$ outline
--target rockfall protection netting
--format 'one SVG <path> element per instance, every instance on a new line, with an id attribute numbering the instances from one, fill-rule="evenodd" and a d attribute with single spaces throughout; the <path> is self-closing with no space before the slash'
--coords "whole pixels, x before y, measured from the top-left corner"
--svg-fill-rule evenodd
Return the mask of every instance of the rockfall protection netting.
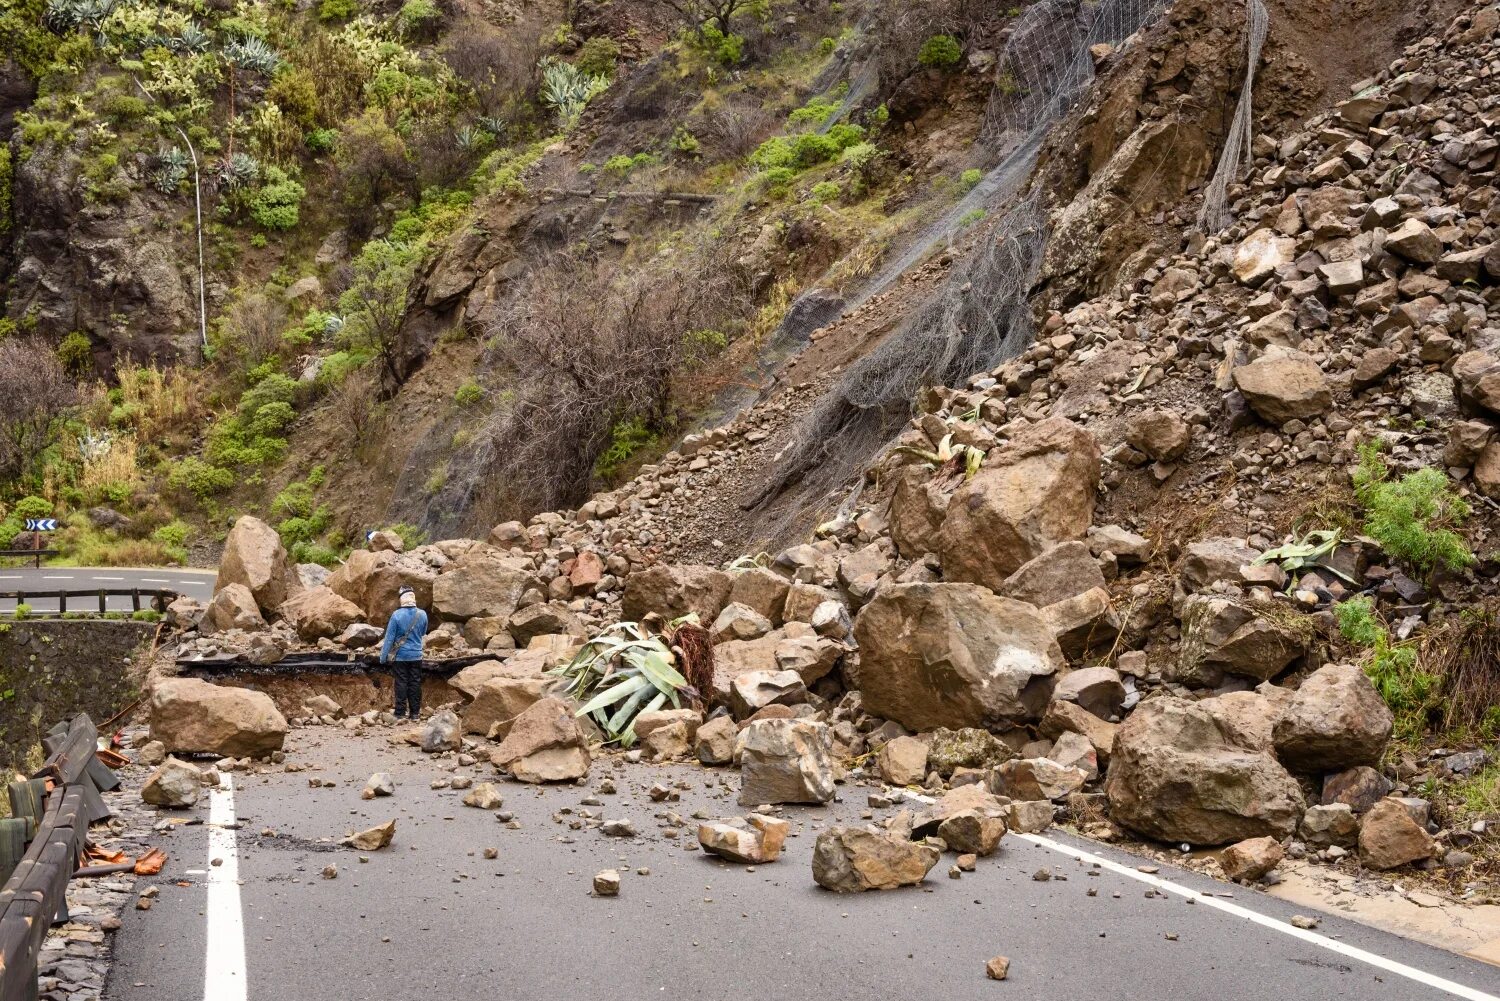
<path id="1" fill-rule="evenodd" d="M 849 481 L 856 469 L 905 422 L 918 392 L 926 385 L 950 385 L 1013 356 L 1031 342 L 1034 328 L 1028 298 L 1040 269 L 1048 232 L 1040 191 L 1019 197 L 1033 174 L 1038 153 L 1048 134 L 1073 108 L 1094 80 L 1094 45 L 1120 43 L 1148 25 L 1166 6 L 1165 0 L 1044 0 L 1027 8 L 1017 20 L 1001 54 L 980 140 L 999 161 L 968 196 L 907 251 L 875 276 L 867 295 L 890 284 L 982 209 L 999 213 L 972 251 L 952 269 L 941 291 L 848 371 L 806 419 L 762 490 L 745 500 L 745 507 L 761 506 L 798 481 L 814 490 L 829 490 Z"/>
<path id="2" fill-rule="evenodd" d="M 1247 57 L 1245 77 L 1233 121 L 1217 168 L 1207 187 L 1198 220 L 1199 228 L 1207 233 L 1217 232 L 1227 227 L 1232 220 L 1228 208 L 1228 190 L 1230 185 L 1239 179 L 1252 142 L 1252 98 L 1255 74 L 1269 29 L 1269 16 L 1262 0 L 1247 0 Z"/>

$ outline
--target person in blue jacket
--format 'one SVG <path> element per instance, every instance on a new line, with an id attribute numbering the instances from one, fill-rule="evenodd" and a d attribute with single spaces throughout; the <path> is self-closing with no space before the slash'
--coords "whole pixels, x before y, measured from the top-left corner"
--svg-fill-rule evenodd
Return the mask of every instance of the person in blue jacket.
<path id="1" fill-rule="evenodd" d="M 399 608 L 392 613 L 388 622 L 380 655 L 380 663 L 393 665 L 396 719 L 417 719 L 420 711 L 421 693 L 421 666 L 424 638 L 428 625 L 427 614 L 417 606 L 415 591 L 403 585 L 399 590 Z"/>

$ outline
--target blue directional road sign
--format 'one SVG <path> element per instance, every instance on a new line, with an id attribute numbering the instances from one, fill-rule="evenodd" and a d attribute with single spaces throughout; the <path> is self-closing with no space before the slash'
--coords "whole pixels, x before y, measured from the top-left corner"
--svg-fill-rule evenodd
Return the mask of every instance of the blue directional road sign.
<path id="1" fill-rule="evenodd" d="M 30 518 L 25 520 L 26 530 L 36 532 L 45 532 L 56 531 L 58 522 L 55 518 Z"/>

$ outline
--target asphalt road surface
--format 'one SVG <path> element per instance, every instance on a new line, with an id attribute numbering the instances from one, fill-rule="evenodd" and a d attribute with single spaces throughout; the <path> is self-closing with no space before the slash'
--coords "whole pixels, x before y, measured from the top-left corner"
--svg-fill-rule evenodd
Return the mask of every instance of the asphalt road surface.
<path id="1" fill-rule="evenodd" d="M 1397 1001 L 1500 996 L 1500 969 L 1325 914 L 1314 933 L 1291 928 L 1295 907 L 1258 893 L 1165 866 L 1155 877 L 1136 870 L 1141 859 L 1055 832 L 1036 842 L 1007 834 L 1000 851 L 958 880 L 949 880 L 947 855 L 919 888 L 848 896 L 822 891 L 810 879 L 810 856 L 816 832 L 836 820 L 859 822 L 866 789 L 843 785 L 844 802 L 825 808 L 787 807 L 795 832 L 779 862 L 747 869 L 684 848 L 696 842 L 693 811 L 732 817 L 738 777 L 731 771 L 596 762 L 588 785 L 541 789 L 495 780 L 521 828 L 509 829 L 491 812 L 462 806 L 462 792 L 429 787 L 457 766 L 390 743 L 389 729 L 361 735 L 319 728 L 292 731 L 288 761 L 310 765 L 306 772 L 232 776 L 232 791 L 213 794 L 212 821 L 154 837 L 170 856 L 153 909 L 126 912 L 106 1001 L 316 1001 L 643 998 L 940 999 L 1011 996 L 1036 1001 L 1095 999 L 1281 1001 L 1304 998 Z M 366 856 L 332 846 L 331 839 L 396 818 L 395 842 Z M 581 808 L 634 822 L 640 836 L 626 840 L 566 826 Z M 395 797 L 362 802 L 358 795 L 370 772 L 391 771 L 398 783 Z M 624 883 L 617 899 L 591 897 L 591 877 L 602 868 L 619 868 Z M 650 803 L 644 789 L 663 778 L 687 783 L 680 803 Z M 1013 961 L 1007 983 L 986 981 L 985 962 L 1000 953 Z M 607 775 L 619 786 L 598 808 L 580 805 Z M 659 817 L 667 809 L 685 817 L 680 839 L 665 838 Z M 456 770 L 480 781 L 495 778 L 483 764 Z M 181 815 L 210 820 L 207 803 Z M 1086 852 L 1104 864 L 1097 868 L 1069 853 Z M 1032 879 L 1045 866 L 1055 875 L 1047 882 Z M 337 783 L 311 789 L 309 777 Z"/>
<path id="2" fill-rule="evenodd" d="M 0 592 L 56 591 L 61 590 L 95 592 L 100 589 L 137 589 L 152 591 L 165 588 L 204 601 L 212 597 L 216 571 L 179 568 L 132 568 L 24 567 L 0 565 Z M 98 611 L 97 596 L 91 595 L 84 597 L 73 597 L 68 600 L 69 611 Z M 26 602 L 36 612 L 52 613 L 58 610 L 57 598 L 28 597 Z M 110 596 L 107 600 L 107 611 L 132 611 L 130 595 Z M 14 611 L 16 599 L 0 597 L 0 614 Z M 149 607 L 149 598 L 143 595 L 141 607 Z"/>

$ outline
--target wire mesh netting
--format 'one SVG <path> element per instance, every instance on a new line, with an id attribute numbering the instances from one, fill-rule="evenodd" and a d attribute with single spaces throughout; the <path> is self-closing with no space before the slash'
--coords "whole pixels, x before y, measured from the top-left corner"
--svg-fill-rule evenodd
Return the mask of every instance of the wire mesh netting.
<path id="1" fill-rule="evenodd" d="M 1256 70 L 1269 28 L 1269 16 L 1262 0 L 1248 0 L 1247 21 L 1247 57 L 1245 77 L 1236 110 L 1220 161 L 1206 190 L 1198 221 L 1200 229 L 1209 233 L 1221 231 L 1232 221 L 1228 208 L 1228 189 L 1239 177 L 1252 142 L 1252 95 Z"/>
<path id="2" fill-rule="evenodd" d="M 1050 131 L 1070 112 L 1094 80 L 1093 46 L 1120 43 L 1150 23 L 1166 6 L 1165 0 L 1108 0 L 1095 4 L 1072 0 L 1041 0 L 1018 17 L 999 61 L 980 139 L 999 161 L 974 190 L 917 244 L 886 267 L 872 283 L 877 289 L 889 284 L 951 235 L 980 208 L 999 213 L 977 245 L 952 269 L 941 290 L 868 355 L 853 366 L 806 419 L 763 489 L 745 501 L 747 508 L 762 505 L 801 479 L 812 489 L 830 489 L 848 481 L 855 468 L 903 425 L 918 391 L 926 385 L 951 384 L 1013 356 L 1030 343 L 1034 332 L 1029 296 L 1040 269 L 1047 238 L 1045 211 L 1039 191 L 1023 193 L 1035 170 L 1037 155 Z"/>

